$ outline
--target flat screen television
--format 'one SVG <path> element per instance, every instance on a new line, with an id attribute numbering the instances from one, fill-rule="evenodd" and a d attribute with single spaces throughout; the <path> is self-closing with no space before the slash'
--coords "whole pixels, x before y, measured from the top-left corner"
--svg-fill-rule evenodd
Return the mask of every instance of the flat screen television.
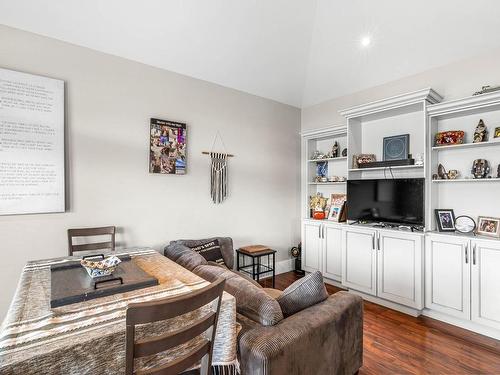
<path id="1" fill-rule="evenodd" d="M 347 180 L 347 216 L 348 220 L 402 224 L 420 226 L 424 225 L 424 178 L 413 178 L 411 179 L 379 179 Z"/>

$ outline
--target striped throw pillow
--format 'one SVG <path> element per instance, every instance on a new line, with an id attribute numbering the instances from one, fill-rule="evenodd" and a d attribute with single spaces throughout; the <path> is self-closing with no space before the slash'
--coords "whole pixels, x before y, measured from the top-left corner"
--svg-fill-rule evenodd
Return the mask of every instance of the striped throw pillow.
<path id="1" fill-rule="evenodd" d="M 328 298 L 328 294 L 324 284 L 321 272 L 316 271 L 298 280 L 285 289 L 281 295 L 277 299 L 277 300 L 281 307 L 284 316 L 287 317 L 316 304 Z"/>

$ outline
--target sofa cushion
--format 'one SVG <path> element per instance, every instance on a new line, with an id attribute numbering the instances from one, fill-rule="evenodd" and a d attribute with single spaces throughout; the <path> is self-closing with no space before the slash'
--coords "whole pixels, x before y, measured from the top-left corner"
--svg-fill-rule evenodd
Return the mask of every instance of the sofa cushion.
<path id="1" fill-rule="evenodd" d="M 275 299 L 276 299 L 282 295 L 283 293 L 283 291 L 277 289 L 269 288 L 264 288 L 263 290 L 270 296 Z"/>
<path id="2" fill-rule="evenodd" d="M 323 301 L 328 298 L 328 294 L 324 284 L 321 272 L 315 271 L 296 281 L 283 291 L 282 295 L 277 298 L 285 318 L 297 312 Z"/>
<path id="3" fill-rule="evenodd" d="M 265 292 L 262 287 L 254 285 L 253 280 L 249 280 L 237 273 L 230 270 L 226 270 L 221 267 L 206 265 L 198 265 L 193 272 L 211 282 L 213 282 L 218 276 L 226 279 L 225 290 L 236 298 L 237 312 L 265 326 L 271 326 L 276 324 L 284 318 L 279 303 Z"/>
<path id="4" fill-rule="evenodd" d="M 201 255 L 209 262 L 214 262 L 220 265 L 225 265 L 224 259 L 221 252 L 221 248 L 217 239 L 211 240 L 201 244 L 192 247 L 188 246 L 194 251 Z"/>
<path id="5" fill-rule="evenodd" d="M 214 240 L 218 240 L 221 250 L 222 256 L 224 260 L 225 265 L 230 269 L 232 269 L 234 265 L 234 256 L 233 243 L 231 237 L 214 237 L 210 238 L 197 240 L 181 240 L 173 241 L 169 244 L 171 245 L 175 243 L 184 245 L 190 248 L 192 248 L 200 245 Z"/>
<path id="6" fill-rule="evenodd" d="M 208 264 L 207 260 L 202 256 L 189 248 L 181 244 L 174 243 L 164 248 L 164 255 L 178 264 L 191 271 L 196 267 L 200 265 L 204 265 Z"/>

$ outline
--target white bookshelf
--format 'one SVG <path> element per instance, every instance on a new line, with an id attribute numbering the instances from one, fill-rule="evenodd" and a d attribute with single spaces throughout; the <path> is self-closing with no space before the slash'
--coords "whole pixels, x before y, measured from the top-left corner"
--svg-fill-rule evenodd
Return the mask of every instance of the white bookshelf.
<path id="1" fill-rule="evenodd" d="M 432 221 L 432 230 L 436 229 L 435 224 L 434 209 L 453 209 L 456 216 L 463 215 L 471 216 L 477 221 L 477 216 L 487 216 L 500 217 L 500 186 L 496 184 L 500 179 L 496 178 L 498 166 L 500 162 L 500 139 L 494 139 L 494 128 L 500 126 L 500 92 L 491 93 L 438 103 L 428 107 L 428 142 L 430 146 L 428 150 L 429 167 L 426 173 L 430 195 L 430 204 L 428 210 L 428 219 Z M 435 133 L 451 130 L 461 130 L 465 132 L 464 144 L 439 146 L 435 145 Z M 485 159 L 489 161 L 491 178 L 479 179 L 472 178 L 471 171 L 474 159 Z M 439 163 L 443 165 L 446 170 L 454 169 L 459 171 L 459 178 L 451 180 L 433 180 L 432 175 L 437 173 Z M 484 121 L 489 133 L 487 141 L 479 143 L 472 143 L 475 129 L 480 119 Z"/>
<path id="2" fill-rule="evenodd" d="M 443 98 L 431 88 L 424 89 L 343 110 L 341 114 L 347 118 L 348 153 L 347 157 L 348 169 L 348 179 L 415 178 L 425 178 L 427 169 L 427 150 L 428 146 L 427 109 L 430 105 L 440 102 Z M 356 168 L 352 165 L 354 155 L 365 154 L 374 154 L 377 161 L 383 161 L 383 138 L 396 135 L 409 134 L 409 153 L 414 159 L 417 154 L 422 154 L 424 161 L 424 165 L 407 165 L 388 167 Z M 426 187 L 426 208 L 429 201 L 429 193 Z"/>
<path id="3" fill-rule="evenodd" d="M 346 193 L 346 181 L 322 182 L 316 182 L 315 180 L 318 163 L 326 162 L 328 166 L 328 173 L 327 177 L 335 176 L 347 178 L 347 157 L 340 156 L 334 158 L 312 159 L 313 153 L 317 150 L 325 154 L 331 150 L 335 141 L 339 143 L 339 155 L 341 155 L 343 149 L 347 148 L 347 131 L 345 125 L 338 125 L 302 133 L 302 154 L 301 171 L 302 177 L 301 192 L 301 210 L 303 219 L 310 219 L 309 201 L 309 197 L 320 192 L 324 197 L 329 198 L 334 193 Z"/>

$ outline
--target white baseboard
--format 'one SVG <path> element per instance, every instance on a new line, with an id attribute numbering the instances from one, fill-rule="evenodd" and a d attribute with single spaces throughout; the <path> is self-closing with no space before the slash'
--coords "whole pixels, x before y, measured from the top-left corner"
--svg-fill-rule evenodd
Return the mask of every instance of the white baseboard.
<path id="1" fill-rule="evenodd" d="M 493 338 L 500 341 L 500 331 L 474 323 L 475 322 L 460 319 L 448 315 L 434 310 L 424 309 L 423 311 L 423 315 L 464 329 L 486 336 Z"/>
<path id="2" fill-rule="evenodd" d="M 294 264 L 293 266 L 294 260 L 295 259 L 286 259 L 288 260 L 284 260 L 276 262 L 275 266 L 276 268 L 276 272 L 275 270 L 276 275 L 279 274 L 285 273 L 293 270 L 294 268 Z"/>

